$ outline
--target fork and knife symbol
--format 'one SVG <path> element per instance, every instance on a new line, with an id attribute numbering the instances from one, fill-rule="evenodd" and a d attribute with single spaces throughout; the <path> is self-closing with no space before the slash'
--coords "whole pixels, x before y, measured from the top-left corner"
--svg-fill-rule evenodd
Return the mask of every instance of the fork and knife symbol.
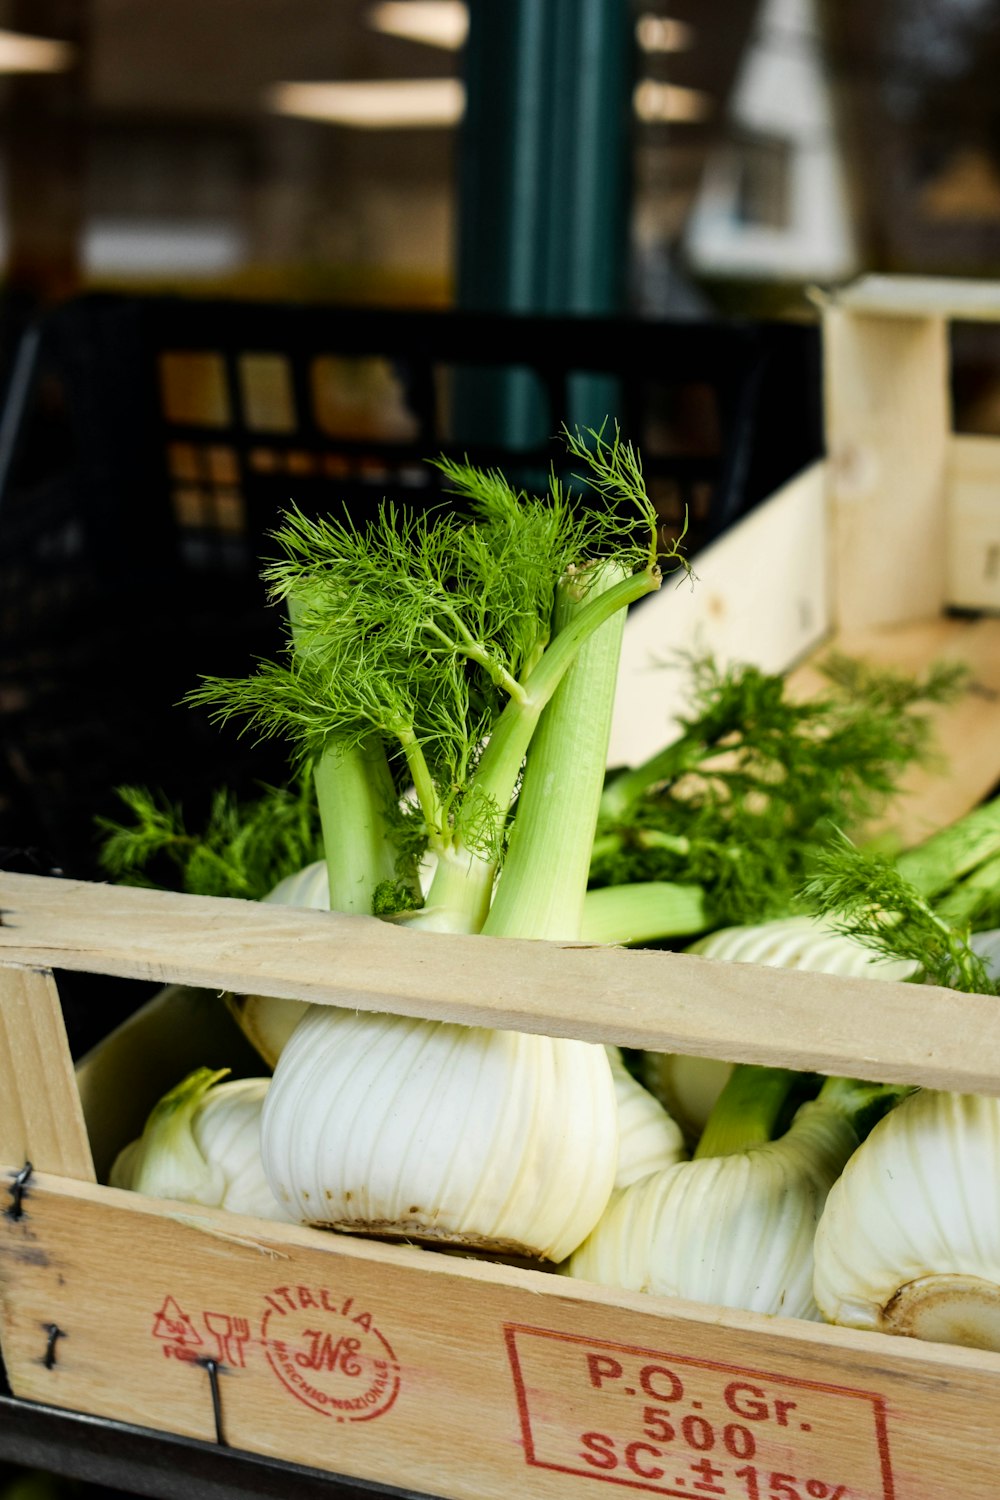
<path id="1" fill-rule="evenodd" d="M 205 1325 L 215 1339 L 218 1345 L 220 1363 L 239 1368 L 245 1367 L 244 1347 L 250 1336 L 249 1322 L 244 1318 L 221 1313 L 204 1312 Z"/>

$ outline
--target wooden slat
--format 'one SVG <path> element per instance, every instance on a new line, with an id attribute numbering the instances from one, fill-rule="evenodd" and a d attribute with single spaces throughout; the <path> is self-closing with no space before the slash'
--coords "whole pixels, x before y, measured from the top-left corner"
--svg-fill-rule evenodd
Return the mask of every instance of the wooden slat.
<path id="1" fill-rule="evenodd" d="M 861 315 L 835 299 L 824 310 L 824 388 L 832 535 L 834 618 L 838 630 L 850 631 L 926 618 L 941 611 L 945 603 L 946 480 L 950 437 L 947 325 L 943 317 L 893 317 Z"/>
<path id="2" fill-rule="evenodd" d="M 965 609 L 1000 611 L 1000 438 L 955 434 L 950 442 L 948 472 L 948 573 L 947 596 L 950 605 Z"/>
<path id="3" fill-rule="evenodd" d="M 996 1493 L 995 1453 L 982 1434 L 992 1432 L 1000 1393 L 1000 1356 L 601 1289 L 550 1275 L 257 1221 L 188 1205 L 155 1204 L 134 1195 L 43 1180 L 35 1185 L 22 1220 L 0 1220 L 0 1260 L 5 1286 L 4 1357 L 16 1395 L 212 1441 L 215 1433 L 208 1375 L 196 1358 L 218 1359 L 223 1436 L 233 1447 L 460 1500 L 547 1500 L 591 1493 L 596 1478 L 675 1495 L 771 1496 L 771 1474 L 787 1475 L 785 1493 L 863 1500 L 992 1500 Z M 51 1324 L 60 1330 L 51 1369 L 42 1361 Z"/>
<path id="4" fill-rule="evenodd" d="M 861 278 L 836 293 L 836 303 L 849 311 L 888 317 L 919 318 L 926 317 L 978 321 L 1000 321 L 1000 284 L 996 280 L 896 275 L 870 275 Z"/>
<path id="5" fill-rule="evenodd" d="M 89 1143 L 68 1046 L 57 989 L 51 971 L 4 964 L 0 966 L 0 1159 L 19 1167 L 29 1161 L 34 1169 L 92 1182 L 95 1178 Z"/>
<path id="6" fill-rule="evenodd" d="M 659 592 L 631 611 L 626 622 L 609 751 L 611 765 L 637 765 L 660 749 L 674 732 L 677 716 L 690 706 L 690 685 L 681 654 L 710 652 L 720 665 L 745 661 L 769 672 L 782 672 L 820 642 L 830 628 L 824 463 L 817 463 L 803 471 L 695 558 L 691 583 L 670 575 Z"/>
<path id="7" fill-rule="evenodd" d="M 941 617 L 903 626 L 844 633 L 818 651 L 789 676 L 790 692 L 811 696 L 823 690 L 824 683 L 818 667 L 831 649 L 916 676 L 935 661 L 960 661 L 970 669 L 969 687 L 955 702 L 928 710 L 937 760 L 927 767 L 913 767 L 901 777 L 899 790 L 878 827 L 891 831 L 907 847 L 950 823 L 995 792 L 1000 784 L 1000 620 L 993 618 L 973 619 Z"/>
<path id="8" fill-rule="evenodd" d="M 79 1060 L 74 1071 L 98 1179 L 105 1182 L 116 1154 L 123 1146 L 140 1135 L 151 1108 L 171 1088 L 194 1068 L 229 1069 L 237 1076 L 253 1076 L 261 1071 L 261 1059 L 240 1031 L 224 1003 L 214 991 L 166 985 Z"/>
<path id="9" fill-rule="evenodd" d="M 243 993 L 266 993 L 360 1008 L 708 1056 L 988 1093 L 1000 1091 L 1000 1007 L 993 997 L 963 995 L 946 989 L 874 981 L 710 961 L 691 955 L 411 931 L 369 918 L 21 875 L 0 876 L 0 958 Z"/>

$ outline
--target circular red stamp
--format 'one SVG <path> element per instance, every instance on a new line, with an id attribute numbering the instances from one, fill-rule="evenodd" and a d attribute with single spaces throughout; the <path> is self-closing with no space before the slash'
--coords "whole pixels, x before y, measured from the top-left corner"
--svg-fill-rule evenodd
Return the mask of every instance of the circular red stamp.
<path id="1" fill-rule="evenodd" d="M 269 1363 L 283 1385 L 298 1399 L 315 1411 L 338 1422 L 370 1420 L 385 1413 L 395 1401 L 400 1385 L 400 1369 L 389 1342 L 375 1325 L 371 1313 L 349 1296 L 340 1295 L 325 1287 L 286 1285 L 268 1292 L 260 1333 Z"/>

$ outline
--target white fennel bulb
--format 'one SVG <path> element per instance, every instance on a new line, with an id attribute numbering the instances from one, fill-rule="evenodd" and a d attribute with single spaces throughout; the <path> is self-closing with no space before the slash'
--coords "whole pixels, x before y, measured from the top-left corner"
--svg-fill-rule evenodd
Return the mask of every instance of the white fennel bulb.
<path id="1" fill-rule="evenodd" d="M 278 1060 L 262 1117 L 262 1157 L 273 1193 L 297 1219 L 337 1229 L 559 1261 L 566 1257 L 595 1225 L 612 1191 L 618 1154 L 617 1101 L 608 1057 L 603 1046 L 577 1041 L 315 1006 L 298 1026 Z"/>
<path id="2" fill-rule="evenodd" d="M 819 1318 L 812 1290 L 812 1242 L 826 1195 L 859 1140 L 845 1116 L 817 1100 L 801 1105 L 788 1131 L 778 1140 L 731 1154 L 679 1163 L 633 1184 L 615 1197 L 587 1240 L 575 1251 L 566 1269 L 571 1276 L 610 1286 L 771 1314 L 810 1319 Z"/>
<path id="3" fill-rule="evenodd" d="M 732 1072 L 733 1064 L 717 1059 L 695 1057 L 683 1054 L 646 1052 L 642 1056 L 639 1070 L 643 1084 L 677 1123 L 686 1139 L 693 1142 L 699 1138 L 713 1108 Z"/>
<path id="4" fill-rule="evenodd" d="M 635 1079 L 626 1067 L 618 1048 L 609 1046 L 607 1050 L 614 1082 L 618 1108 L 619 1153 L 614 1186 L 617 1191 L 640 1179 L 686 1158 L 687 1152 L 682 1131 L 659 1101 Z"/>
<path id="5" fill-rule="evenodd" d="M 230 995 L 226 996 L 227 1005 L 244 1034 L 268 1066 L 273 1068 L 288 1039 L 308 1008 L 308 1003 L 292 999 L 259 995 Z M 326 862 L 320 859 L 284 878 L 263 898 L 264 902 L 308 909 L 329 910 L 329 878 Z"/>
<path id="6" fill-rule="evenodd" d="M 850 1161 L 830 1195 L 817 1232 L 815 1251 L 815 1296 L 822 1313 L 829 1322 L 1000 1352 L 1000 1098 L 923 1090 L 909 1096 L 878 1123 Z"/>
<path id="7" fill-rule="evenodd" d="M 892 960 L 881 957 L 865 944 L 840 932 L 828 923 L 809 916 L 795 916 L 762 923 L 722 928 L 693 944 L 686 951 L 712 959 L 834 974 L 843 977 L 871 977 L 898 981 L 913 977 L 919 970 L 919 965 L 903 960 Z"/>
<path id="8" fill-rule="evenodd" d="M 227 995 L 228 1007 L 241 1029 L 269 1067 L 273 1068 L 292 1032 L 307 1011 L 308 1003 L 292 999 L 255 995 Z M 263 898 L 264 902 L 316 910 L 329 911 L 329 874 L 325 859 L 312 863 L 284 878 Z M 420 867 L 420 877 L 426 884 L 435 865 L 433 857 L 427 856 Z"/>
<path id="9" fill-rule="evenodd" d="M 798 916 L 720 929 L 691 945 L 686 951 L 717 961 L 738 962 L 855 977 L 900 981 L 912 978 L 919 972 L 918 964 L 881 957 L 859 941 L 841 933 L 827 923 L 809 916 Z M 733 1069 L 731 1062 L 673 1054 L 647 1053 L 640 1064 L 641 1080 L 678 1122 L 688 1139 L 696 1141 Z"/>
<path id="10" fill-rule="evenodd" d="M 329 910 L 329 875 L 325 860 L 319 860 L 305 866 L 281 880 L 263 899 L 268 902 L 310 909 Z"/>
<path id="11" fill-rule="evenodd" d="M 227 1071 L 202 1068 L 190 1074 L 156 1104 L 140 1137 L 122 1149 L 111 1168 L 110 1184 L 156 1197 L 223 1207 L 231 1211 L 282 1220 L 294 1218 L 275 1198 L 264 1175 L 260 1150 L 260 1118 L 269 1080 L 261 1077 L 221 1082 Z"/>

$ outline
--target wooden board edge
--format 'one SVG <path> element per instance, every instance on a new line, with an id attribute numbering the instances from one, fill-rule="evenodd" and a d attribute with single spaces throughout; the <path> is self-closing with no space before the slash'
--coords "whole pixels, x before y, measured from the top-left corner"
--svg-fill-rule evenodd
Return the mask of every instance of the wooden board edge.
<path id="1" fill-rule="evenodd" d="M 770 672 L 782 672 L 819 643 L 831 628 L 825 503 L 826 467 L 821 459 L 797 474 L 692 560 L 692 578 L 668 575 L 660 591 L 629 612 L 626 621 L 608 757 L 611 765 L 636 765 L 661 748 L 676 729 L 677 715 L 687 708 L 688 678 L 684 665 L 687 655 L 711 653 L 720 665 L 743 661 Z"/>
<path id="2" fill-rule="evenodd" d="M 0 961 L 45 962 L 92 972 L 177 982 L 202 988 L 283 996 L 360 1009 L 676 1052 L 983 1093 L 1000 1092 L 1000 1017 L 994 997 L 963 994 L 936 986 L 913 986 L 879 979 L 878 1005 L 873 1005 L 872 980 L 706 959 L 697 955 L 406 931 L 371 918 L 18 875 L 0 878 L 0 897 L 17 921 L 0 929 Z"/>

